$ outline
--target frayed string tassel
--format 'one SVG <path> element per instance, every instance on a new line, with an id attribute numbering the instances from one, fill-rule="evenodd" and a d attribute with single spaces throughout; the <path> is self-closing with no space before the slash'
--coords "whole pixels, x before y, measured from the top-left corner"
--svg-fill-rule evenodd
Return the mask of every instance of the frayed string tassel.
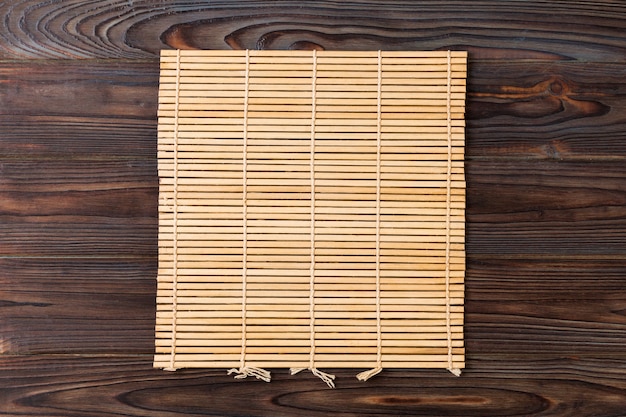
<path id="1" fill-rule="evenodd" d="M 304 370 L 309 369 L 312 373 L 312 374 L 316 376 L 326 383 L 330 388 L 335 388 L 334 380 L 336 375 L 329 374 L 321 371 L 316 368 L 290 368 L 291 375 L 294 375 Z"/>
<path id="2" fill-rule="evenodd" d="M 461 369 L 457 368 L 448 368 L 449 371 L 454 375 L 458 377 L 461 375 Z"/>
<path id="3" fill-rule="evenodd" d="M 334 379 L 335 379 L 335 375 L 329 374 L 321 371 L 316 368 L 314 368 L 310 370 L 312 373 L 321 379 L 331 388 L 335 388 Z"/>
<path id="4" fill-rule="evenodd" d="M 260 368 L 252 367 L 243 367 L 239 368 L 233 368 L 228 371 L 228 375 L 235 373 L 235 379 L 243 379 L 249 376 L 253 376 L 258 379 L 267 382 L 271 382 L 271 375 L 269 371 Z"/>
<path id="5" fill-rule="evenodd" d="M 358 380 L 362 381 L 366 381 L 381 372 L 383 368 L 381 367 L 377 367 L 360 373 L 356 376 Z"/>

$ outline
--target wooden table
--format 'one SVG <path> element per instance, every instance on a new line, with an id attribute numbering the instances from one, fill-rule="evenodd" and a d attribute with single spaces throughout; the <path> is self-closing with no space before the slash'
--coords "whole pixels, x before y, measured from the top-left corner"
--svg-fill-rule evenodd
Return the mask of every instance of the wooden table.
<path id="1" fill-rule="evenodd" d="M 340 2 L 243 1 L 199 2 L 98 0 L 51 2 L 16 0 L 0 4 L 0 176 L 0 415 L 5 416 L 371 416 L 425 415 L 468 416 L 617 416 L 626 414 L 626 9 L 624 2 L 516 1 L 439 2 L 435 1 Z M 338 388 L 332 391 L 310 373 L 291 377 L 285 370 L 274 370 L 274 381 L 234 380 L 222 370 L 183 370 L 173 373 L 152 369 L 157 253 L 156 105 L 158 77 L 158 51 L 163 48 L 338 49 L 457 49 L 469 51 L 467 122 L 467 236 L 466 325 L 467 368 L 460 379 L 445 371 L 387 370 L 366 383 L 355 380 L 353 371 L 335 370 Z"/>

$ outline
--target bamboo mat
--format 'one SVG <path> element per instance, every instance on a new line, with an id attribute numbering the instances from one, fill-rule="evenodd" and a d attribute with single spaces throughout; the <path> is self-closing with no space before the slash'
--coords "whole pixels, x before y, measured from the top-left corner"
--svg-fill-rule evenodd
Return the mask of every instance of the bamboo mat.
<path id="1" fill-rule="evenodd" d="M 188 367 L 225 367 L 240 378 L 250 376 L 269 381 L 271 375 L 263 368 L 291 368 L 293 374 L 306 368 L 332 386 L 334 377 L 319 368 L 365 368 L 357 377 L 364 380 L 387 368 L 445 368 L 457 375 L 464 366 L 463 315 L 465 255 L 464 108 L 465 104 L 466 52 L 198 51 L 162 51 L 159 102 L 158 154 L 160 183 L 159 210 L 159 256 L 155 367 L 172 370 Z"/>

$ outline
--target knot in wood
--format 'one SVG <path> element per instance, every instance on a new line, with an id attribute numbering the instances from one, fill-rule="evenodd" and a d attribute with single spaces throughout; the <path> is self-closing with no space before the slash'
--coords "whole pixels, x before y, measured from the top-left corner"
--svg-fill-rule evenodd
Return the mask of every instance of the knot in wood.
<path id="1" fill-rule="evenodd" d="M 562 81 L 557 79 L 557 80 L 552 81 L 548 86 L 549 91 L 552 95 L 559 96 L 563 95 L 563 94 L 566 89 L 565 85 Z"/>

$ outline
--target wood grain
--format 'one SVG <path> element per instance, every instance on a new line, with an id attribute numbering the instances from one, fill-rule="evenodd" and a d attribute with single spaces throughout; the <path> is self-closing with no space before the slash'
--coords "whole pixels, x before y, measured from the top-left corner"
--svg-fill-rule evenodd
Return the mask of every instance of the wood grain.
<path id="1" fill-rule="evenodd" d="M 554 360 L 571 357 L 623 359 L 622 347 L 626 340 L 626 299 L 621 278 L 626 267 L 626 260 L 582 260 L 572 256 L 566 259 L 540 260 L 536 258 L 497 259 L 489 258 L 469 261 L 467 267 L 466 343 L 468 352 L 477 355 L 493 354 L 515 358 Z M 0 280 L 3 290 L 0 308 L 3 313 L 0 334 L 4 354 L 115 353 L 152 354 L 153 338 L 156 260 L 150 257 L 141 260 L 136 257 L 58 259 L 40 258 L 2 260 Z"/>
<path id="2" fill-rule="evenodd" d="M 626 236 L 624 203 L 626 199 L 625 181 L 626 167 L 623 163 L 611 161 L 602 163 L 530 161 L 524 163 L 507 161 L 494 162 L 478 160 L 467 162 L 468 197 L 467 252 L 473 256 L 500 256 L 531 255 L 539 257 L 576 255 L 598 255 L 623 257 L 626 253 L 623 243 Z M 156 174 L 155 161 L 141 161 L 133 163 L 126 161 L 104 162 L 12 161 L 3 163 L 3 175 L 0 184 L 0 217 L 4 219 L 0 226 L 0 254 L 14 256 L 44 256 L 154 255 L 156 250 Z"/>
<path id="3" fill-rule="evenodd" d="M 72 417 L 116 415 L 137 416 L 175 415 L 198 416 L 242 416 L 241 401 L 245 398 L 246 407 L 243 415 L 266 416 L 325 416 L 332 413 L 347 416 L 411 415 L 416 416 L 491 416 L 514 415 L 539 416 L 565 416 L 574 415 L 583 417 L 620 415 L 626 405 L 625 368 L 621 361 L 605 361 L 611 368 L 602 375 L 593 375 L 599 362 L 592 360 L 540 361 L 501 360 L 490 355 L 477 358 L 474 363 L 481 370 L 469 371 L 460 379 L 434 371 L 387 371 L 368 383 L 361 382 L 344 370 L 334 370 L 343 384 L 335 390 L 323 389 L 314 376 L 292 376 L 274 369 L 274 379 L 270 384 L 248 380 L 234 382 L 224 372 L 214 371 L 185 370 L 174 374 L 151 369 L 149 358 L 125 357 L 72 358 L 53 356 L 44 359 L 36 357 L 3 357 L 0 364 L 5 371 L 0 376 L 0 383 L 11 387 L 4 390 L 0 413 L 11 416 L 24 415 L 34 416 L 61 415 Z M 20 372 L 20 378 L 8 380 L 6 375 Z"/>
<path id="4" fill-rule="evenodd" d="M 626 156 L 626 104 L 621 97 L 626 91 L 622 64 L 606 63 L 551 63 L 522 60 L 478 60 L 470 55 L 467 110 L 466 151 L 468 160 L 480 158 L 567 160 L 585 161 L 603 159 L 623 160 Z M 116 61 L 114 66 L 106 61 L 42 61 L 0 62 L 0 121 L 3 127 L 0 153 L 4 158 L 119 159 L 154 158 L 155 152 L 158 70 L 158 61 Z"/>
<path id="5" fill-rule="evenodd" d="M 4 58 L 142 58 L 154 56 L 163 48 L 204 49 L 349 49 L 368 50 L 381 48 L 395 50 L 459 48 L 469 50 L 474 57 L 500 59 L 522 58 L 551 60 L 608 61 L 620 60 L 624 58 L 626 13 L 620 2 L 604 1 L 600 2 L 538 1 L 504 3 L 496 1 L 458 2 L 418 1 L 387 1 L 382 9 L 379 2 L 360 1 L 343 4 L 330 1 L 305 2 L 283 1 L 277 2 L 228 0 L 214 3 L 156 2 L 145 0 L 118 2 L 108 0 L 49 2 L 42 3 L 35 0 L 21 0 L 3 3 L 0 13 L 4 17 L 1 28 L 0 49 Z M 563 30 L 563 21 L 567 21 L 567 30 Z"/>
<path id="6" fill-rule="evenodd" d="M 96 353 L 147 353 L 152 351 L 156 284 L 149 276 L 156 275 L 156 260 L 154 256 L 146 257 L 118 255 L 114 257 L 83 257 L 79 255 L 71 258 L 37 256 L 31 257 L 5 257 L 0 260 L 0 284 L 3 289 L 0 297 L 2 354 Z"/>
<path id="7" fill-rule="evenodd" d="M 590 163 L 537 161 L 519 162 L 498 162 L 476 161 L 468 163 L 467 173 L 468 189 L 467 232 L 467 252 L 473 256 L 502 256 L 531 255 L 544 258 L 554 256 L 586 256 L 623 257 L 626 249 L 623 243 L 625 238 L 624 185 L 625 166 L 622 162 L 607 161 Z"/>
<path id="8" fill-rule="evenodd" d="M 76 0 L 45 2 L 18 0 L 0 3 L 0 195 L 0 414 L 8 416 L 326 416 L 437 415 L 462 416 L 620 416 L 626 408 L 626 244 L 626 123 L 624 67 L 626 63 L 626 9 L 621 1 L 478 1 L 474 2 L 402 1 L 313 2 L 224 0 L 219 2 Z M 460 379 L 438 371 L 387 370 L 363 385 L 346 371 L 337 370 L 338 390 L 330 391 L 311 374 L 292 376 L 274 371 L 274 382 L 235 381 L 220 371 L 184 371 L 174 374 L 152 369 L 157 232 L 156 119 L 159 49 L 175 47 L 229 49 L 460 49 L 469 51 L 466 151 L 467 189 L 466 370 Z"/>

